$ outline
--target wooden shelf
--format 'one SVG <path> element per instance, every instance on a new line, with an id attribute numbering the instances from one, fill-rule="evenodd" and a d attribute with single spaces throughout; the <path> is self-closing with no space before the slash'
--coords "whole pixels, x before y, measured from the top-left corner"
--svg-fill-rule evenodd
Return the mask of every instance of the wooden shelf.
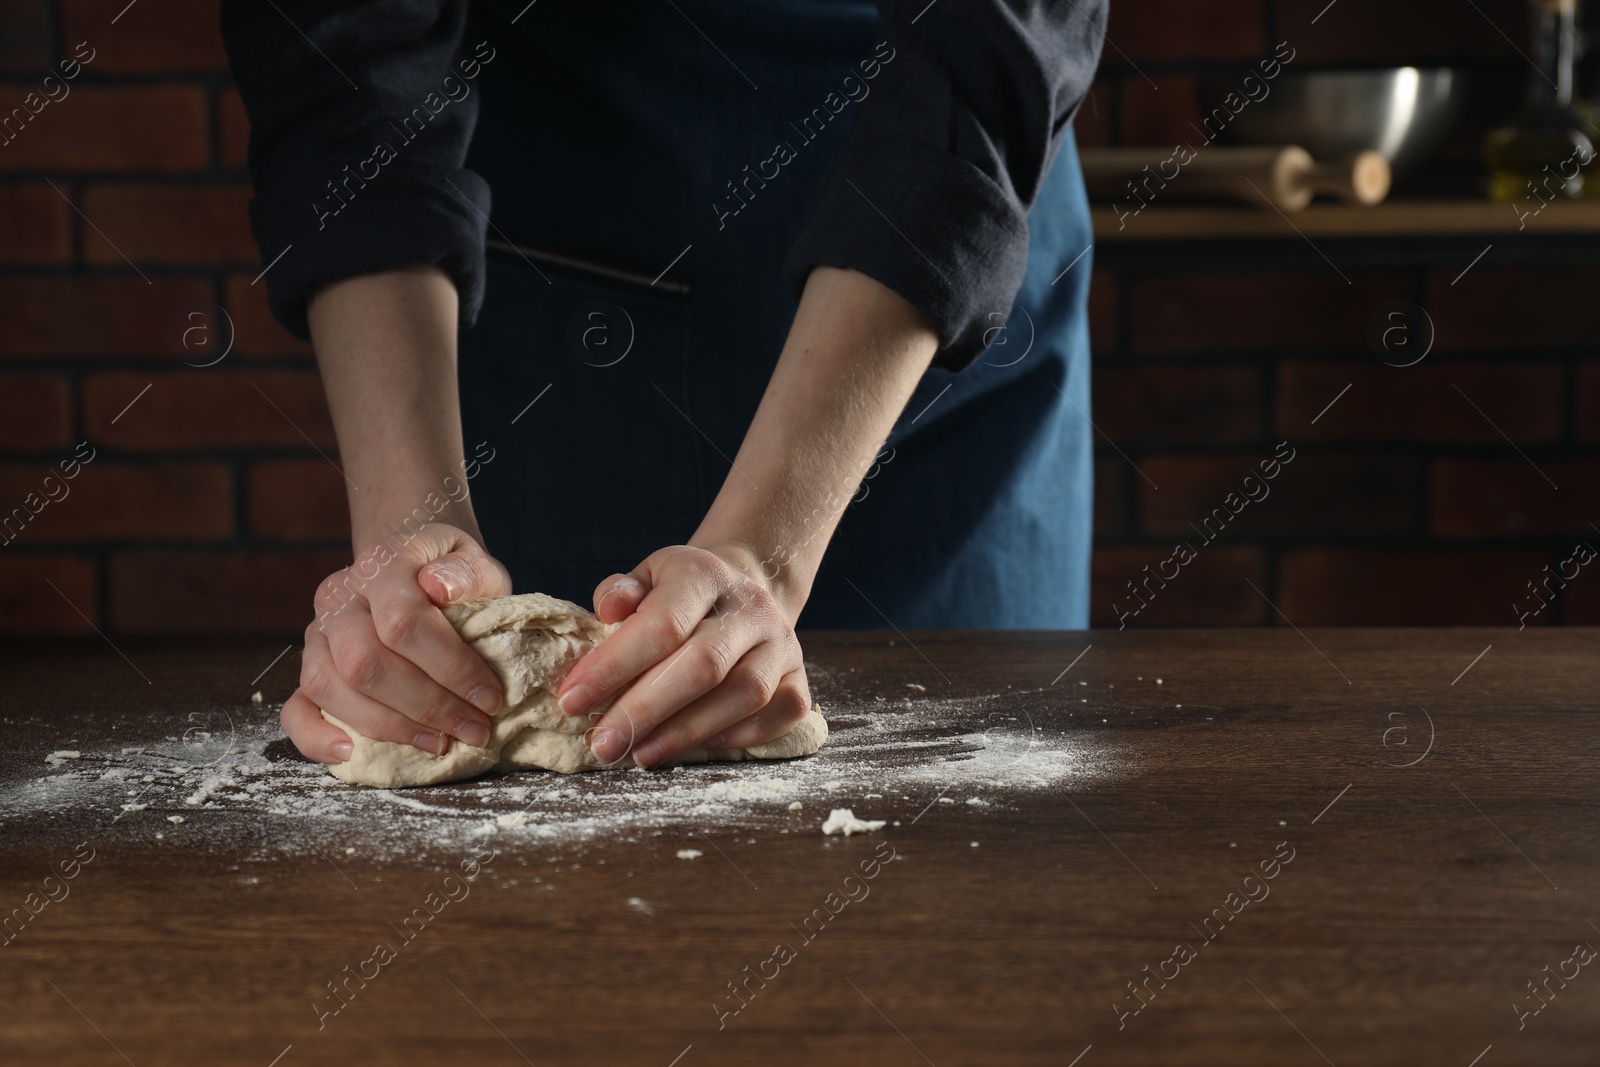
<path id="1" fill-rule="evenodd" d="M 1111 205 L 1095 204 L 1091 210 L 1095 239 L 1099 243 L 1154 241 L 1213 240 L 1252 240 L 1305 237 L 1352 238 L 1535 234 L 1540 235 L 1600 233 L 1600 201 L 1555 201 L 1538 212 L 1519 219 L 1518 211 L 1529 211 L 1528 206 L 1481 200 L 1398 200 L 1371 207 L 1321 202 L 1286 217 L 1265 206 L 1259 209 L 1241 205 L 1151 205 L 1136 215 L 1126 214 L 1120 219 Z"/>

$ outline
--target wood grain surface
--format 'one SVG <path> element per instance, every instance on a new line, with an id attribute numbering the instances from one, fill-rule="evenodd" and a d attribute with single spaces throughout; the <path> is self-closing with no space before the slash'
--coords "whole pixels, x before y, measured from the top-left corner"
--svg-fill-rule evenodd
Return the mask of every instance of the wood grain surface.
<path id="1" fill-rule="evenodd" d="M 1264 201 L 1252 205 L 1212 205 L 1157 203 L 1129 216 L 1139 203 L 1126 195 L 1119 206 L 1096 204 L 1091 211 L 1096 243 L 1183 240 L 1211 241 L 1274 238 L 1301 241 L 1304 237 L 1347 238 L 1495 235 L 1504 236 L 1578 234 L 1600 232 L 1600 203 L 1589 201 L 1553 202 L 1535 214 L 1525 206 L 1482 200 L 1393 200 L 1372 207 L 1320 201 L 1285 218 Z"/>
<path id="2" fill-rule="evenodd" d="M 807 783 L 835 773 L 843 788 L 800 790 L 801 812 L 775 802 L 582 840 L 496 830 L 475 838 L 494 858 L 409 941 L 397 929 L 468 857 L 430 844 L 429 820 L 464 819 L 490 781 L 413 791 L 392 804 L 393 818 L 297 819 L 281 775 L 235 801 L 134 803 L 85 781 L 94 770 L 212 719 L 266 738 L 299 667 L 281 641 L 13 642 L 0 653 L 0 915 L 16 915 L 0 946 L 0 1064 L 482 1065 L 971 1064 L 1579 1065 L 1600 1062 L 1600 921 L 1599 635 L 1590 630 L 1275 630 L 1028 634 L 811 634 L 804 639 L 815 695 L 836 726 L 834 742 L 805 769 Z M 522 777 L 535 789 L 574 787 L 538 812 L 553 832 L 650 774 L 731 783 L 800 773 L 797 765 L 737 765 L 708 770 Z M 971 784 L 997 711 L 1029 726 L 989 790 Z M 882 731 L 911 737 L 873 798 L 848 765 Z M 831 804 L 890 823 L 875 834 L 825 838 L 817 829 Z M 305 775 L 294 790 L 320 789 L 318 804 L 368 812 L 374 796 Z M 336 1002 L 327 989 L 387 941 L 393 958 Z M 1081 761 L 1086 773 L 1023 786 L 1028 760 L 1053 769 Z M 811 940 L 796 925 L 827 903 L 831 918 Z M 286 772 L 298 757 L 281 741 L 262 750 Z"/>

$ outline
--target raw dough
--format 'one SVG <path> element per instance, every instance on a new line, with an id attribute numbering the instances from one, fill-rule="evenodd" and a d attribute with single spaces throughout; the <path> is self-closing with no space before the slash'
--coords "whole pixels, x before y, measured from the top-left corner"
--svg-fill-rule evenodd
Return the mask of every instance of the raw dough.
<path id="1" fill-rule="evenodd" d="M 466 642 L 490 664 L 504 687 L 505 702 L 495 715 L 489 746 L 479 749 L 454 740 L 445 756 L 433 756 L 410 745 L 370 740 L 324 710 L 323 717 L 349 735 L 354 747 L 350 760 L 331 766 L 332 774 L 346 782 L 388 788 L 424 785 L 475 776 L 497 766 L 508 769 L 539 768 L 566 773 L 602 768 L 585 743 L 585 733 L 594 723 L 588 716 L 568 717 L 556 704 L 556 689 L 571 665 L 616 630 L 576 604 L 542 594 L 534 593 L 484 599 L 448 607 L 444 613 Z M 816 753 L 828 735 L 826 720 L 813 708 L 787 735 L 749 749 L 708 750 L 696 747 L 679 754 L 672 763 L 791 758 Z M 631 754 L 612 767 L 634 767 Z"/>
<path id="2" fill-rule="evenodd" d="M 850 808 L 834 808 L 822 825 L 822 833 L 829 835 L 841 832 L 847 837 L 857 833 L 871 833 L 882 829 L 885 824 L 885 820 L 862 820 L 856 817 Z"/>

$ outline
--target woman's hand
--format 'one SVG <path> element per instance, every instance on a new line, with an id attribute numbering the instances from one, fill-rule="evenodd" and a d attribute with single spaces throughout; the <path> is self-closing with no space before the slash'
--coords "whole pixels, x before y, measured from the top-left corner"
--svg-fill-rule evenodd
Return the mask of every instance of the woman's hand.
<path id="1" fill-rule="evenodd" d="M 559 689 L 560 705 L 567 715 L 582 715 L 610 704 L 589 734 L 590 749 L 608 765 L 631 752 L 639 766 L 655 766 L 692 747 L 745 748 L 785 735 L 810 709 L 811 701 L 792 612 L 764 571 L 756 554 L 745 546 L 725 542 L 705 547 L 673 546 L 655 552 L 629 574 L 609 577 L 595 589 L 595 611 L 604 622 L 622 622 L 617 631 L 570 670 Z"/>
<path id="2" fill-rule="evenodd" d="M 322 708 L 372 739 L 408 744 L 437 755 L 447 750 L 451 737 L 479 748 L 488 742 L 491 716 L 503 703 L 500 682 L 484 660 L 463 642 L 440 609 L 448 604 L 511 593 L 509 573 L 472 536 L 454 526 L 431 522 L 412 536 L 397 535 L 370 544 L 351 565 L 324 580 L 314 597 L 318 617 L 306 630 L 300 687 L 284 705 L 281 726 L 306 757 L 323 762 L 343 762 L 353 750 L 347 735 L 321 717 Z"/>

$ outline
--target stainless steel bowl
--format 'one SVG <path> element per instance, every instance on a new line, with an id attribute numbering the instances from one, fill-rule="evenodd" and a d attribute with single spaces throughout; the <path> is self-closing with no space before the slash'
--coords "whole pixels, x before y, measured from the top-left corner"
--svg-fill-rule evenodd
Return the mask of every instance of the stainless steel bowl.
<path id="1" fill-rule="evenodd" d="M 1385 155 L 1397 175 L 1415 166 L 1437 149 L 1449 133 L 1459 113 L 1465 78 L 1448 68 L 1425 69 L 1402 67 L 1379 70 L 1283 72 L 1269 84 L 1271 90 L 1263 99 L 1250 101 L 1227 123 L 1221 139 L 1244 144 L 1298 144 L 1320 161 L 1371 148 Z M 1218 101 L 1238 87 L 1219 82 L 1206 86 L 1205 100 Z"/>

